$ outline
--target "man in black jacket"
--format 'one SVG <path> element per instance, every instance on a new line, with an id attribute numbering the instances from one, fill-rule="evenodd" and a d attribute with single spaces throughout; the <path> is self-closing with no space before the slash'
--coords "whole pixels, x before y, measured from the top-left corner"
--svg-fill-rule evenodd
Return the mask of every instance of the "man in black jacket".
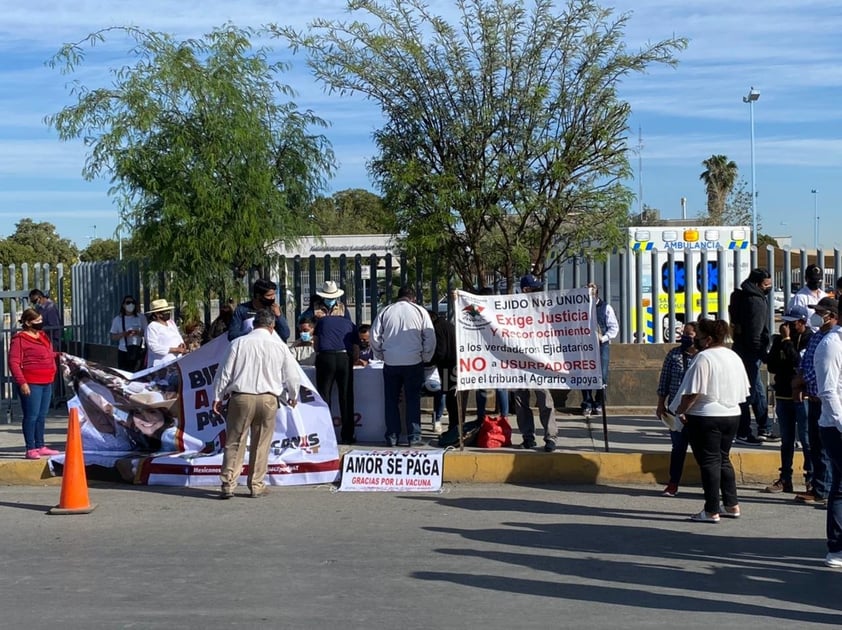
<path id="1" fill-rule="evenodd" d="M 448 416 L 449 429 L 457 426 L 459 417 L 456 394 L 456 376 L 455 371 L 457 360 L 455 334 L 455 325 L 444 317 L 440 317 L 434 310 L 427 310 L 432 320 L 436 341 L 436 347 L 430 364 L 436 366 L 440 378 Z M 438 413 L 438 407 L 434 404 L 436 413 Z"/>
<path id="2" fill-rule="evenodd" d="M 766 360 L 770 343 L 769 318 L 769 294 L 772 288 L 771 276 L 766 269 L 758 268 L 752 270 L 748 278 L 732 293 L 729 311 L 734 340 L 732 348 L 742 359 L 751 387 L 750 399 L 741 405 L 741 418 L 737 433 L 736 442 L 742 444 L 759 444 L 766 441 L 775 441 L 779 438 L 770 432 L 768 426 L 768 405 L 765 388 L 760 377 L 760 364 Z M 757 436 L 752 436 L 750 408 L 753 408 L 757 425 Z"/>
<path id="3" fill-rule="evenodd" d="M 806 486 L 810 488 L 812 468 L 809 457 L 809 439 L 807 433 L 807 415 L 805 403 L 798 397 L 793 395 L 793 381 L 812 332 L 807 322 L 809 317 L 807 309 L 803 305 L 794 304 L 782 317 L 783 321 L 779 328 L 780 334 L 774 335 L 767 361 L 768 371 L 774 375 L 775 408 L 781 435 L 781 465 L 779 478 L 766 488 L 766 493 L 793 492 L 792 469 L 796 433 L 804 451 L 804 469 Z"/>

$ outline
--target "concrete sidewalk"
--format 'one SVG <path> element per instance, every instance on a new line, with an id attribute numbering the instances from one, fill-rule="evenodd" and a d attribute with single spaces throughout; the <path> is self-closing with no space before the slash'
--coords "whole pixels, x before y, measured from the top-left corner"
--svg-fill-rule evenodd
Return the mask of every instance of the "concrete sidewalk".
<path id="1" fill-rule="evenodd" d="M 669 456 L 671 445 L 668 431 L 654 416 L 654 409 L 628 407 L 607 409 L 608 440 L 609 452 L 605 451 L 601 416 L 585 419 L 574 409 L 557 410 L 559 430 L 556 453 L 544 453 L 542 436 L 538 430 L 538 448 L 529 451 L 519 448 L 521 438 L 514 426 L 513 448 L 493 449 L 467 448 L 463 451 L 448 449 L 445 455 L 444 479 L 451 482 L 512 483 L 576 483 L 580 484 L 635 483 L 665 484 L 668 480 Z M 0 485 L 36 485 L 60 483 L 60 479 L 51 477 L 46 460 L 30 461 L 23 459 L 23 440 L 19 422 L 0 424 Z M 777 478 L 780 464 L 779 442 L 759 446 L 734 446 L 732 460 L 740 483 L 767 484 Z M 55 409 L 47 419 L 46 440 L 48 446 L 61 450 L 66 442 L 67 410 Z M 692 456 L 688 451 L 683 483 L 699 484 L 698 469 Z M 423 436 L 434 448 L 437 437 L 426 415 Z M 801 454 L 797 451 L 794 465 L 797 490 L 802 463 Z M 353 448 L 366 448 L 366 443 L 351 447 L 340 446 L 340 455 Z"/>

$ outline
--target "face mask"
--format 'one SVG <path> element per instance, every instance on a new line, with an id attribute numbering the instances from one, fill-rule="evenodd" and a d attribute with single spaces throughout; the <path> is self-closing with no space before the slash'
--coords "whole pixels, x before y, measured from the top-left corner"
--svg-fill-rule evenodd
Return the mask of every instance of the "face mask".
<path id="1" fill-rule="evenodd" d="M 268 298 L 262 297 L 260 301 L 262 305 L 267 307 L 271 307 L 275 302 L 274 298 Z"/>
<path id="2" fill-rule="evenodd" d="M 370 346 L 369 342 L 364 341 L 360 341 L 360 348 L 362 349 L 366 349 Z"/>
<path id="3" fill-rule="evenodd" d="M 812 328 L 820 328 L 824 323 L 824 319 L 819 313 L 814 313 L 810 316 L 809 323 Z"/>
<path id="4" fill-rule="evenodd" d="M 702 351 L 705 349 L 705 344 L 703 339 L 697 337 L 697 338 L 694 339 L 693 344 L 696 348 L 697 350 Z"/>
<path id="5" fill-rule="evenodd" d="M 771 287 L 765 287 L 767 288 L 763 288 L 762 291 L 764 295 L 769 295 L 771 291 Z"/>
<path id="6" fill-rule="evenodd" d="M 329 308 L 333 308 L 336 304 L 337 300 L 335 298 L 333 299 L 324 299 L 324 304 Z"/>
<path id="7" fill-rule="evenodd" d="M 44 325 L 42 321 L 37 323 L 30 323 L 30 328 L 37 331 L 42 330 Z"/>
<path id="8" fill-rule="evenodd" d="M 816 290 L 819 288 L 820 284 L 820 280 L 818 279 L 807 279 L 806 284 L 808 288 L 812 290 Z"/>
<path id="9" fill-rule="evenodd" d="M 302 332 L 301 331 L 300 336 L 301 341 L 306 342 L 310 342 L 312 338 L 312 333 L 310 332 Z"/>
<path id="10" fill-rule="evenodd" d="M 134 313 L 135 309 L 135 305 L 133 304 L 127 304 L 123 306 L 127 314 L 128 313 Z"/>
<path id="11" fill-rule="evenodd" d="M 171 318 L 171 314 L 169 313 L 165 313 L 160 315 L 160 319 L 163 321 L 169 321 Z"/>
<path id="12" fill-rule="evenodd" d="M 682 335 L 680 339 L 680 346 L 683 351 L 687 350 L 694 345 L 694 338 L 687 335 Z"/>

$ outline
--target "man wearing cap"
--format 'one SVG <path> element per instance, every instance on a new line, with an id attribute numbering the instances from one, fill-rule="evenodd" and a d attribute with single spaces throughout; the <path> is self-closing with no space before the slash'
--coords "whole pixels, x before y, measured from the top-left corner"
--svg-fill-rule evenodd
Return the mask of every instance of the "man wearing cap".
<path id="1" fill-rule="evenodd" d="M 819 422 L 823 409 L 823 403 L 819 396 L 819 384 L 815 367 L 815 359 L 817 348 L 826 335 L 838 324 L 838 301 L 826 296 L 810 308 L 813 312 L 808 321 L 811 327 L 818 326 L 819 330 L 812 335 L 802 357 L 794 389 L 794 397 L 807 400 L 809 456 L 812 468 L 812 484 L 805 492 L 796 495 L 795 500 L 802 503 L 820 505 L 826 503 L 830 485 L 831 464 L 828 452 L 823 445 Z"/>
<path id="2" fill-rule="evenodd" d="M 774 335 L 767 360 L 768 372 L 774 375 L 775 408 L 780 428 L 781 442 L 781 465 L 779 478 L 764 489 L 769 493 L 793 492 L 792 468 L 796 435 L 796 431 L 804 453 L 804 473 L 807 487 L 811 487 L 811 476 L 812 468 L 809 457 L 809 439 L 807 433 L 807 417 L 805 403 L 793 395 L 793 381 L 800 363 L 802 354 L 806 349 L 812 332 L 807 323 L 809 311 L 803 306 L 795 303 L 782 317 L 783 321 L 779 328 L 779 334 Z"/>
<path id="3" fill-rule="evenodd" d="M 593 299 L 596 303 L 596 314 L 603 384 L 603 388 L 598 390 L 582 390 L 583 399 L 581 407 L 584 416 L 601 414 L 604 401 L 604 391 L 607 386 L 610 355 L 610 342 L 619 334 L 619 324 L 613 309 L 610 304 L 599 298 L 598 286 L 591 282 L 587 286 Z"/>
<path id="4" fill-rule="evenodd" d="M 804 272 L 804 285 L 790 298 L 790 302 L 787 308 L 789 310 L 796 306 L 808 307 L 816 304 L 827 295 L 822 289 L 823 275 L 823 271 L 817 264 L 809 264 Z M 810 327 L 813 332 L 819 329 Z"/>
<path id="5" fill-rule="evenodd" d="M 842 569 L 842 327 L 835 323 L 826 333 L 816 349 L 814 362 L 818 392 L 822 405 L 818 424 L 821 441 L 830 463 L 830 486 L 827 496 L 827 521 L 826 525 L 828 553 L 825 558 L 825 564 L 830 567 Z M 835 311 L 838 320 L 838 303 L 834 300 L 835 306 L 827 303 L 827 311 Z M 830 298 L 824 298 L 815 307 L 816 312 L 820 311 L 819 307 Z"/>
<path id="6" fill-rule="evenodd" d="M 421 391 L 424 380 L 424 364 L 429 363 L 433 356 L 436 342 L 434 327 L 427 311 L 415 303 L 416 293 L 411 286 L 405 285 L 398 290 L 397 301 L 379 311 L 370 329 L 370 344 L 375 358 L 383 360 L 384 406 L 386 430 L 385 441 L 387 446 L 397 446 L 401 430 L 401 419 L 399 411 L 399 399 L 402 391 L 405 404 L 405 414 L 408 446 L 422 446 L 421 431 Z"/>
<path id="7" fill-rule="evenodd" d="M 252 329 L 248 322 L 253 319 L 257 310 L 262 309 L 270 309 L 275 316 L 275 331 L 282 340 L 286 343 L 290 336 L 290 328 L 285 318 L 281 313 L 280 307 L 276 301 L 277 283 L 267 279 L 258 279 L 253 286 L 253 299 L 242 303 L 235 309 L 228 331 L 228 339 L 231 341 L 246 334 Z"/>
<path id="8" fill-rule="evenodd" d="M 258 309 L 253 320 L 253 329 L 246 335 L 238 337 L 230 344 L 215 376 L 213 386 L 214 395 L 213 410 L 222 416 L 223 400 L 229 399 L 226 415 L 226 441 L 223 452 L 220 499 L 232 498 L 242 470 L 246 442 L 249 437 L 249 470 L 247 482 L 251 497 L 256 498 L 265 495 L 265 479 L 268 469 L 268 456 L 273 437 L 280 400 L 292 407 L 296 406 L 300 387 L 299 368 L 287 345 L 275 334 L 276 316 L 270 309 Z"/>
<path id="9" fill-rule="evenodd" d="M 176 324 L 172 319 L 173 306 L 165 299 L 155 299 L 150 303 L 150 308 L 146 311 L 149 321 L 145 334 L 145 338 L 147 350 L 147 366 L 152 367 L 169 362 L 188 351 Z"/>
<path id="10" fill-rule="evenodd" d="M 547 389 L 518 389 L 513 391 L 514 404 L 518 429 L 522 437 L 522 448 L 527 449 L 532 449 L 536 446 L 534 417 L 531 405 L 531 395 L 534 393 L 539 411 L 539 419 L 544 430 L 544 452 L 552 452 L 556 450 L 557 427 L 554 402 L 551 391 Z M 543 283 L 530 273 L 521 278 L 520 286 L 523 293 L 529 293 L 543 290 Z"/>

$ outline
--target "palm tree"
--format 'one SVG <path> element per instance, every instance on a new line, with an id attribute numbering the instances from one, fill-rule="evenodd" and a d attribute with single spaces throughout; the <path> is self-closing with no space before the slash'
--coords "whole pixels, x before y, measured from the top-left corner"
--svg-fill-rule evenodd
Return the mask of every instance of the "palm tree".
<path id="1" fill-rule="evenodd" d="M 717 225 L 721 223 L 725 210 L 726 200 L 733 189 L 738 175 L 738 167 L 734 161 L 729 161 L 726 155 L 713 155 L 701 163 L 707 169 L 701 173 L 700 178 L 705 184 L 707 196 L 707 206 L 708 216 L 712 224 Z"/>

